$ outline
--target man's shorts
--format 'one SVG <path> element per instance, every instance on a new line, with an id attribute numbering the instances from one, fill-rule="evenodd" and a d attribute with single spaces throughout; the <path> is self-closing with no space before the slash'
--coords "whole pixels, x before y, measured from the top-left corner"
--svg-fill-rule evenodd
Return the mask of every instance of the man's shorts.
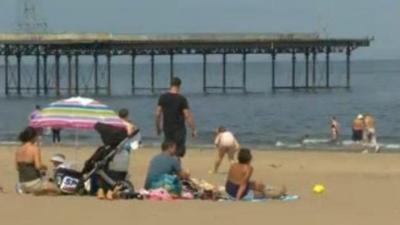
<path id="1" fill-rule="evenodd" d="M 186 141 L 186 130 L 177 130 L 179 131 L 170 132 L 164 131 L 164 140 L 167 141 L 173 141 L 176 145 L 176 156 L 180 157 L 184 157 L 186 150 L 186 145 L 185 147 Z"/>

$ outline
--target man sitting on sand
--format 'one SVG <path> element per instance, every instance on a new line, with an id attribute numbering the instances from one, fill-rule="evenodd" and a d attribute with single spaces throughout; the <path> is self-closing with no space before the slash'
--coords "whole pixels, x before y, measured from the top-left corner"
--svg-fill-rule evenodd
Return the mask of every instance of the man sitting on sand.
<path id="1" fill-rule="evenodd" d="M 229 196 L 237 200 L 249 200 L 271 198 L 278 198 L 284 196 L 286 193 L 286 188 L 284 187 L 278 190 L 276 189 L 270 189 L 266 190 L 265 186 L 263 183 L 256 181 L 250 179 L 254 170 L 251 164 L 252 156 L 250 150 L 246 148 L 241 148 L 238 154 L 238 163 L 232 164 L 229 170 L 225 188 L 226 191 Z"/>
<path id="2" fill-rule="evenodd" d="M 209 172 L 212 173 L 217 173 L 220 165 L 226 153 L 228 155 L 228 159 L 231 165 L 232 164 L 234 163 L 234 156 L 236 152 L 240 147 L 238 142 L 232 132 L 228 131 L 225 127 L 221 126 L 216 130 L 215 144 L 217 148 L 218 152 L 217 158 L 215 162 L 213 170 Z"/>
<path id="3" fill-rule="evenodd" d="M 144 187 L 149 190 L 152 189 L 162 188 L 166 188 L 170 192 L 179 195 L 181 191 L 180 179 L 186 179 L 190 177 L 189 173 L 183 170 L 180 163 L 178 159 L 175 155 L 176 151 L 176 143 L 167 140 L 162 143 L 162 152 L 152 158 L 150 162 Z"/>

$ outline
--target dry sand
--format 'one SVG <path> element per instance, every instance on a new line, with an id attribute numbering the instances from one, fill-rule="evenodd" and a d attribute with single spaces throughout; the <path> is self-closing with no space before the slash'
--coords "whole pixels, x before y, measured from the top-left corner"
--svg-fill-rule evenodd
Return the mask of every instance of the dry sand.
<path id="1" fill-rule="evenodd" d="M 158 202 L 133 200 L 101 201 L 91 197 L 65 196 L 57 197 L 38 197 L 15 194 L 14 187 L 17 177 L 14 164 L 14 152 L 17 146 L 1 146 L 0 151 L 0 183 L 7 193 L 0 194 L 0 225 L 62 224 L 166 224 L 272 224 L 337 225 L 400 224 L 400 154 L 373 154 L 317 152 L 269 151 L 253 151 L 255 172 L 254 177 L 272 185 L 286 184 L 290 192 L 302 196 L 299 200 L 289 202 L 271 201 L 258 203 L 242 202 L 216 202 L 195 200 L 191 201 Z M 193 177 L 203 178 L 215 184 L 223 184 L 228 166 L 226 160 L 221 168 L 222 174 L 208 175 L 216 153 L 209 150 L 201 150 L 191 148 L 183 162 L 185 167 L 190 169 Z M 159 150 L 151 149 L 142 149 L 132 155 L 131 181 L 139 188 L 143 183 L 149 160 Z M 46 162 L 53 153 L 61 152 L 81 164 L 94 151 L 93 147 L 82 147 L 78 150 L 71 147 L 63 147 L 45 146 L 43 150 L 43 157 Z M 326 192 L 318 195 L 311 192 L 313 183 L 323 183 L 326 187 Z"/>

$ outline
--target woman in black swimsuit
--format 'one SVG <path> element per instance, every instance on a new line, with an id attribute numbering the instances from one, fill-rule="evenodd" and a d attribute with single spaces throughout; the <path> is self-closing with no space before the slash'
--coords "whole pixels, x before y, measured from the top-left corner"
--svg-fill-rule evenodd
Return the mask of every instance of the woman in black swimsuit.
<path id="1" fill-rule="evenodd" d="M 24 193 L 43 194 L 55 194 L 59 192 L 58 188 L 53 184 L 47 181 L 43 180 L 41 174 L 47 170 L 47 166 L 42 163 L 40 150 L 37 144 L 37 131 L 33 128 L 29 127 L 20 133 L 19 140 L 23 143 L 16 152 L 16 164 L 18 172 L 19 178 L 19 186 L 20 190 Z"/>

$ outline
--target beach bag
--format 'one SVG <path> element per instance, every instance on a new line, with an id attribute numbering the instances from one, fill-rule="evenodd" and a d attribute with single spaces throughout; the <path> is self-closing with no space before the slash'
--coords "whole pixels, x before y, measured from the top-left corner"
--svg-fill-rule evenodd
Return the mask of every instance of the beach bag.
<path id="1" fill-rule="evenodd" d="M 66 168 L 57 168 L 55 172 L 55 182 L 57 186 L 58 186 L 62 193 L 67 194 L 73 194 L 77 192 L 82 177 L 81 173 L 78 172 L 74 170 Z"/>

